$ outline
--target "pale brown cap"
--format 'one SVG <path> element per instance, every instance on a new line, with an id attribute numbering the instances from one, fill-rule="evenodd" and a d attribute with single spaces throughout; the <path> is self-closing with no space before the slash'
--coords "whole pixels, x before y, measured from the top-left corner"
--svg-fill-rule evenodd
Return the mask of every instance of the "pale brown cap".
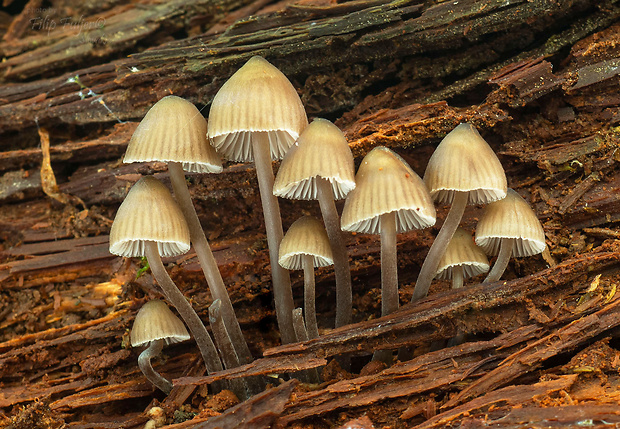
<path id="1" fill-rule="evenodd" d="M 156 179 L 148 175 L 140 179 L 131 189 L 118 210 L 111 229 L 109 241 L 111 254 L 128 257 L 145 257 L 145 241 L 156 241 L 160 256 L 173 256 L 186 253 L 190 247 L 190 237 L 187 224 L 180 209 L 167 188 Z"/>
<path id="2" fill-rule="evenodd" d="M 508 189 L 506 198 L 488 205 L 476 228 L 476 244 L 482 248 L 487 254 L 493 256 L 498 254 L 502 239 L 509 238 L 515 239 L 512 251 L 514 257 L 524 257 L 542 253 L 546 246 L 544 231 L 536 215 L 527 202 L 514 190 Z"/>
<path id="3" fill-rule="evenodd" d="M 476 245 L 471 234 L 467 231 L 459 227 L 455 232 L 444 254 L 440 260 L 436 277 L 440 279 L 451 279 L 453 276 L 453 270 L 457 267 L 462 267 L 464 278 L 471 277 L 488 272 L 490 267 L 487 257 L 481 248 Z"/>
<path id="4" fill-rule="evenodd" d="M 159 300 L 151 300 L 144 304 L 138 313 L 134 321 L 130 336 L 132 347 L 140 346 L 155 340 L 163 340 L 168 344 L 188 340 L 190 336 L 184 324 L 169 308 L 166 303 Z"/>
<path id="5" fill-rule="evenodd" d="M 221 161 L 215 150 L 210 144 L 207 138 L 207 124 L 205 119 L 197 108 L 187 100 L 176 96 L 166 96 L 160 100 L 149 110 L 136 129 L 127 148 L 124 159 L 124 163 L 157 161 L 166 162 L 174 161 L 181 163 L 185 171 L 204 173 L 218 173 L 222 171 Z"/>
<path id="6" fill-rule="evenodd" d="M 506 194 L 507 183 L 505 173 L 497 157 L 486 141 L 482 138 L 476 129 L 469 123 L 462 123 L 449 133 L 440 143 L 429 160 L 424 176 L 424 180 L 434 201 L 452 203 L 455 192 L 468 192 L 468 204 L 486 204 L 504 198 Z"/>
<path id="7" fill-rule="evenodd" d="M 251 144 L 251 136 L 253 132 L 267 132 L 269 140 L 272 159 L 277 160 L 282 158 L 307 125 L 307 117 L 302 103 L 295 89 L 285 75 L 263 58 L 256 55 L 230 77 L 215 96 L 210 109 L 208 135 L 217 151 L 231 161 L 250 162 L 254 159 Z"/>
<path id="8" fill-rule="evenodd" d="M 304 216 L 293 223 L 283 238 L 280 245 L 279 252 L 279 264 L 284 268 L 291 270 L 296 270 L 303 269 L 302 255 L 309 255 L 313 257 L 313 265 L 316 267 L 328 266 L 333 264 L 333 259 L 332 252 L 327 234 L 323 225 L 320 221 L 313 217 L 309 216 Z"/>
<path id="9" fill-rule="evenodd" d="M 328 120 L 318 118 L 305 128 L 297 141 L 288 151 L 281 164 L 276 177 L 273 191 L 274 195 L 285 198 L 305 200 L 317 199 L 316 177 L 328 180 L 331 184 L 335 199 L 343 199 L 355 186 L 355 169 L 353 156 L 344 135 L 341 130 Z"/>
<path id="10" fill-rule="evenodd" d="M 396 226 L 397 232 L 404 232 L 413 229 L 425 228 L 434 225 L 436 218 L 435 209 L 424 182 L 420 178 L 399 155 L 385 147 L 376 147 L 368 153 L 362 161 L 356 176 L 356 188 L 347 196 L 341 219 L 342 230 L 376 234 L 380 233 L 380 216 L 385 213 L 396 212 Z"/>

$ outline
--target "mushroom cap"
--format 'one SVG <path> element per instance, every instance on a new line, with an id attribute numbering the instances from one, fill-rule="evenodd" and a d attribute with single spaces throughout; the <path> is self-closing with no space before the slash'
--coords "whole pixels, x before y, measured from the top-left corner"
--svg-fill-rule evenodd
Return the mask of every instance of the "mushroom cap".
<path id="1" fill-rule="evenodd" d="M 140 179 L 131 189 L 118 210 L 111 229 L 109 241 L 111 254 L 128 257 L 145 257 L 145 241 L 153 241 L 157 243 L 159 254 L 163 256 L 173 256 L 186 253 L 190 247 L 190 238 L 188 226 L 179 207 L 166 187 L 156 179 L 148 175 Z"/>
<path id="2" fill-rule="evenodd" d="M 251 146 L 252 132 L 264 132 L 268 134 L 272 159 L 277 160 L 283 158 L 286 152 L 293 144 L 308 123 L 303 105 L 294 87 L 282 72 L 260 56 L 254 56 L 243 66 L 223 85 L 214 98 L 210 109 L 208 135 L 217 151 L 230 161 L 251 162 L 254 158 Z"/>
<path id="3" fill-rule="evenodd" d="M 317 199 L 316 177 L 328 180 L 331 184 L 335 199 L 344 199 L 349 192 L 355 188 L 355 169 L 353 156 L 344 135 L 340 129 L 328 120 L 317 118 L 305 128 L 295 144 L 289 149 L 280 166 L 274 184 L 273 192 L 276 196 L 293 199 L 308 200 Z"/>
<path id="4" fill-rule="evenodd" d="M 166 96 L 153 105 L 144 117 L 136 129 L 128 145 L 124 158 L 124 163 L 157 161 L 166 162 L 174 161 L 182 163 L 184 170 L 192 172 L 207 173 L 218 173 L 222 171 L 221 161 L 215 150 L 210 144 L 207 138 L 207 122 L 198 109 L 191 102 L 176 96 Z"/>
<path id="5" fill-rule="evenodd" d="M 132 347 L 140 346 L 155 340 L 163 340 L 168 344 L 188 340 L 190 336 L 184 324 L 169 308 L 165 302 L 158 300 L 151 300 L 144 304 L 139 311 L 135 319 L 130 335 L 131 343 Z"/>
<path id="6" fill-rule="evenodd" d="M 396 226 L 397 232 L 404 232 L 413 229 L 419 229 L 434 225 L 436 218 L 435 209 L 425 184 L 420 178 L 399 155 L 385 147 L 375 147 L 363 159 L 356 176 L 356 188 L 349 193 L 346 199 L 341 219 L 342 230 L 376 234 L 380 234 L 380 216 L 385 213 L 396 212 Z"/>
<path id="7" fill-rule="evenodd" d="M 279 250 L 279 264 L 284 268 L 290 270 L 298 270 L 303 269 L 303 255 L 311 255 L 313 260 L 313 265 L 316 267 L 328 266 L 333 264 L 333 259 L 332 252 L 326 231 L 322 223 L 314 217 L 308 216 L 303 216 L 294 222 L 282 239 Z"/>
<path id="8" fill-rule="evenodd" d="M 488 272 L 490 267 L 487 257 L 481 248 L 476 245 L 471 234 L 467 231 L 459 227 L 455 232 L 444 254 L 440 260 L 436 276 L 436 278 L 443 279 L 451 279 L 453 276 L 453 272 L 456 267 L 462 267 L 464 278 L 471 277 Z"/>
<path id="9" fill-rule="evenodd" d="M 486 204 L 504 198 L 506 194 L 507 184 L 505 173 L 497 157 L 486 141 L 482 138 L 476 129 L 469 123 L 462 123 L 449 133 L 445 137 L 436 148 L 428 163 L 424 176 L 424 180 L 428 187 L 431 196 L 434 201 L 451 203 L 454 198 L 455 192 L 468 192 L 468 204 Z"/>
<path id="10" fill-rule="evenodd" d="M 482 248 L 487 254 L 493 256 L 498 254 L 502 239 L 511 238 L 515 239 L 512 251 L 514 257 L 524 257 L 542 253 L 546 246 L 544 231 L 536 215 L 527 202 L 514 190 L 508 189 L 506 198 L 488 205 L 476 228 L 476 244 Z"/>

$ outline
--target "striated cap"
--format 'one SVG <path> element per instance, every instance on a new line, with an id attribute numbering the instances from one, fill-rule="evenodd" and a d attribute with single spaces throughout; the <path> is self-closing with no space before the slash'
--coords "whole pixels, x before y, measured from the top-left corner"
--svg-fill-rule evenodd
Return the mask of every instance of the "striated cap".
<path id="1" fill-rule="evenodd" d="M 279 250 L 279 264 L 283 267 L 289 270 L 298 270 L 303 269 L 303 260 L 302 256 L 309 255 L 313 257 L 313 266 L 320 267 L 328 266 L 333 264 L 332 252 L 327 234 L 323 225 L 320 221 L 313 217 L 309 216 L 304 216 L 294 222 L 288 230 L 281 242 Z"/>
<path id="2" fill-rule="evenodd" d="M 205 119 L 197 108 L 187 100 L 176 96 L 166 96 L 160 100 L 149 110 L 136 129 L 127 148 L 124 159 L 124 163 L 158 161 L 167 162 L 173 161 L 181 163 L 185 171 L 204 173 L 218 173 L 222 171 L 221 161 L 215 150 L 210 144 L 207 138 L 207 124 Z"/>
<path id="3" fill-rule="evenodd" d="M 307 117 L 302 103 L 295 89 L 285 75 L 262 57 L 254 56 L 243 66 L 223 85 L 214 98 L 209 115 L 208 135 L 217 151 L 231 161 L 250 162 L 254 159 L 251 144 L 251 136 L 253 132 L 264 132 L 268 134 L 272 159 L 277 160 L 282 158 L 307 125 Z"/>
<path id="4" fill-rule="evenodd" d="M 506 194 L 507 184 L 505 173 L 497 157 L 486 141 L 482 138 L 476 129 L 469 123 L 462 123 L 449 133 L 441 142 L 435 150 L 429 161 L 425 172 L 424 180 L 434 201 L 451 203 L 454 198 L 455 192 L 468 192 L 468 204 L 486 204 L 504 198 Z"/>
<path id="5" fill-rule="evenodd" d="M 515 239 L 512 251 L 512 255 L 516 257 L 524 257 L 542 253 L 546 246 L 544 231 L 536 215 L 527 202 L 514 190 L 508 189 L 506 198 L 488 205 L 476 228 L 476 244 L 482 248 L 488 255 L 498 255 L 502 239 L 509 238 Z"/>
<path id="6" fill-rule="evenodd" d="M 184 324 L 169 308 L 165 303 L 159 300 L 151 300 L 144 304 L 138 313 L 134 321 L 130 336 L 132 347 L 140 346 L 155 340 L 163 340 L 168 344 L 188 340 L 190 336 Z"/>
<path id="7" fill-rule="evenodd" d="M 413 229 L 425 228 L 434 225 L 436 218 L 434 206 L 424 183 L 420 178 L 399 155 L 385 147 L 376 147 L 368 153 L 361 163 L 356 176 L 356 188 L 347 196 L 341 219 L 342 230 L 376 234 L 380 234 L 380 216 L 385 213 L 396 212 L 396 226 L 397 232 L 404 232 Z"/>
<path id="8" fill-rule="evenodd" d="M 458 267 L 462 267 L 463 277 L 473 277 L 480 274 L 488 272 L 490 267 L 487 257 L 481 248 L 476 245 L 470 233 L 459 227 L 455 232 L 444 254 L 440 260 L 436 278 L 443 279 L 451 279 L 453 276 L 453 270 Z"/>
<path id="9" fill-rule="evenodd" d="M 145 257 L 144 241 L 152 241 L 157 242 L 159 254 L 163 256 L 173 256 L 186 253 L 190 247 L 190 238 L 188 226 L 179 207 L 166 187 L 155 178 L 148 176 L 140 179 L 131 189 L 118 210 L 111 229 L 109 241 L 111 254 L 128 257 Z"/>
<path id="10" fill-rule="evenodd" d="M 289 149 L 280 166 L 275 181 L 273 191 L 274 195 L 285 198 L 306 200 L 317 199 L 316 177 L 328 180 L 331 184 L 335 199 L 344 199 L 349 192 L 355 188 L 355 169 L 353 156 L 344 135 L 341 130 L 328 120 L 318 118 L 306 127 L 295 144 Z"/>

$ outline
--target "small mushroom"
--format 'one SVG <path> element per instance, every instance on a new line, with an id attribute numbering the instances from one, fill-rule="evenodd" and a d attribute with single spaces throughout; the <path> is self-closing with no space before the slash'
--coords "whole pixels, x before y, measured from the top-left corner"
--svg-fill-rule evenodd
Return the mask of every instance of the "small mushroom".
<path id="1" fill-rule="evenodd" d="M 179 207 L 166 187 L 155 178 L 147 176 L 136 182 L 119 208 L 110 231 L 110 253 L 126 257 L 146 257 L 153 275 L 169 301 L 174 306 L 189 328 L 200 350 L 209 373 L 222 370 L 222 365 L 213 342 L 204 325 L 190 304 L 176 286 L 166 271 L 160 256 L 173 256 L 186 253 L 190 247 L 190 239 L 187 224 Z"/>
<path id="2" fill-rule="evenodd" d="M 130 337 L 132 347 L 147 345 L 146 349 L 139 355 L 138 364 L 142 372 L 151 383 L 168 395 L 172 389 L 172 383 L 154 370 L 151 364 L 151 359 L 158 356 L 161 352 L 164 345 L 188 340 L 190 336 L 182 321 L 172 312 L 164 302 L 157 300 L 151 300 L 142 306 L 135 318 Z"/>
<path id="3" fill-rule="evenodd" d="M 214 98 L 210 109 L 208 135 L 215 148 L 226 158 L 233 161 L 246 162 L 254 161 L 262 203 L 269 251 L 277 319 L 283 343 L 295 342 L 295 336 L 292 320 L 293 303 L 289 272 L 278 265 L 278 249 L 283 235 L 283 231 L 277 198 L 273 194 L 274 175 L 271 160 L 281 159 L 307 125 L 307 117 L 302 103 L 295 89 L 285 75 L 263 58 L 255 55 L 229 79 L 220 89 Z"/>
<path id="4" fill-rule="evenodd" d="M 439 261 L 459 224 L 467 204 L 486 204 L 505 198 L 507 185 L 505 173 L 497 157 L 488 144 L 470 123 L 462 123 L 445 136 L 432 155 L 427 166 L 424 177 L 432 198 L 440 203 L 445 202 L 451 203 L 450 210 L 426 257 L 417 279 L 412 298 L 412 302 L 425 297 L 438 268 Z"/>
<path id="5" fill-rule="evenodd" d="M 279 252 L 279 264 L 289 270 L 304 270 L 304 298 L 305 320 L 309 339 L 318 337 L 318 330 L 315 307 L 315 282 L 314 267 L 323 267 L 333 264 L 332 250 L 325 229 L 320 221 L 310 216 L 304 216 L 293 223 L 282 240 Z"/>
<path id="6" fill-rule="evenodd" d="M 482 248 L 488 255 L 493 256 L 498 255 L 496 262 L 484 281 L 485 283 L 498 281 L 504 272 L 511 256 L 520 257 L 532 256 L 543 252 L 546 246 L 544 231 L 535 213 L 524 199 L 512 189 L 508 189 L 506 198 L 488 205 L 476 228 L 476 244 Z"/>
<path id="7" fill-rule="evenodd" d="M 355 169 L 353 157 L 345 137 L 340 129 L 327 120 L 318 118 L 306 127 L 295 144 L 291 147 L 282 161 L 275 180 L 273 192 L 277 196 L 293 199 L 310 200 L 318 200 L 333 253 L 336 284 L 336 327 L 344 326 L 351 323 L 352 301 L 352 292 L 349 259 L 335 203 L 335 199 L 344 199 L 349 192 L 355 188 Z"/>
<path id="8" fill-rule="evenodd" d="M 436 278 L 443 279 L 452 279 L 452 289 L 462 288 L 464 278 L 473 277 L 489 271 L 489 262 L 483 250 L 475 244 L 471 234 L 462 228 L 458 228 L 455 232 L 446 250 L 439 263 Z"/>
<path id="9" fill-rule="evenodd" d="M 220 173 L 222 169 L 221 160 L 207 138 L 207 124 L 205 119 L 197 108 L 187 100 L 176 96 L 167 96 L 158 101 L 147 113 L 136 129 L 129 143 L 124 158 L 124 163 L 156 161 L 168 163 L 169 174 L 175 197 L 187 222 L 192 242 L 202 269 L 214 299 L 220 299 L 222 304 L 222 316 L 242 364 L 252 362 L 252 356 L 242 333 L 226 288 L 194 207 L 185 179 L 184 171 L 204 173 Z"/>

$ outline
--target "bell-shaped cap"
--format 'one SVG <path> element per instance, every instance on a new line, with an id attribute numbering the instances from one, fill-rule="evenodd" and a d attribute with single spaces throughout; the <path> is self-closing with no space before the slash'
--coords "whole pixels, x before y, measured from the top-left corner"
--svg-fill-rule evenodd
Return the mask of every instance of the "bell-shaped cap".
<path id="1" fill-rule="evenodd" d="M 536 215 L 527 202 L 514 190 L 508 189 L 506 198 L 488 205 L 476 228 L 476 244 L 482 248 L 488 255 L 498 255 L 502 239 L 510 238 L 515 239 L 512 251 L 512 255 L 516 257 L 524 257 L 542 253 L 546 246 L 544 230 Z"/>
<path id="2" fill-rule="evenodd" d="M 293 223 L 283 238 L 280 245 L 279 252 L 279 264 L 283 267 L 289 270 L 298 270 L 303 269 L 303 256 L 308 255 L 312 256 L 314 266 L 319 267 L 328 266 L 333 264 L 333 259 L 332 252 L 326 231 L 322 223 L 314 217 L 308 216 L 304 216 Z"/>
<path id="3" fill-rule="evenodd" d="M 215 96 L 210 109 L 208 135 L 217 151 L 227 159 L 234 161 L 251 162 L 254 158 L 251 146 L 252 132 L 264 132 L 268 134 L 271 156 L 275 160 L 282 159 L 287 151 L 293 144 L 308 123 L 303 105 L 297 92 L 285 75 L 263 58 L 255 55 L 249 61 L 230 77 Z"/>
<path id="4" fill-rule="evenodd" d="M 292 199 L 308 200 L 317 199 L 317 192 L 316 179 L 320 178 L 330 181 L 335 199 L 343 199 L 355 186 L 355 169 L 353 156 L 344 135 L 341 130 L 328 120 L 318 118 L 306 127 L 295 144 L 289 149 L 280 166 L 274 184 L 273 193 L 277 196 Z"/>
<path id="5" fill-rule="evenodd" d="M 376 147 L 368 153 L 362 161 L 356 176 L 356 188 L 350 192 L 346 199 L 341 219 L 342 230 L 376 234 L 380 234 L 380 215 L 396 211 L 396 226 L 397 232 L 404 232 L 413 229 L 425 228 L 434 225 L 436 218 L 435 209 L 425 184 L 420 178 L 399 155 L 385 147 Z"/>
<path id="6" fill-rule="evenodd" d="M 156 179 L 148 175 L 140 179 L 131 189 L 118 210 L 111 229 L 109 241 L 111 254 L 128 257 L 145 257 L 145 241 L 156 241 L 160 256 L 173 256 L 186 253 L 190 247 L 190 238 L 188 226 L 179 207 L 167 188 Z"/>
<path id="7" fill-rule="evenodd" d="M 169 308 L 166 303 L 159 300 L 151 300 L 144 304 L 138 313 L 134 321 L 130 336 L 132 347 L 140 346 L 155 340 L 163 340 L 168 344 L 188 340 L 190 336 L 184 324 Z"/>
<path id="8" fill-rule="evenodd" d="M 462 123 L 449 133 L 440 143 L 429 160 L 424 176 L 424 180 L 434 201 L 450 203 L 454 200 L 455 192 L 468 192 L 468 204 L 486 204 L 504 198 L 506 194 L 507 184 L 505 173 L 497 157 L 486 141 L 482 138 L 476 129 L 469 123 Z"/>
<path id="9" fill-rule="evenodd" d="M 461 266 L 464 278 L 472 277 L 489 271 L 489 262 L 487 257 L 481 248 L 476 245 L 471 234 L 465 230 L 459 227 L 455 232 L 444 254 L 440 260 L 437 272 L 436 277 L 440 279 L 451 279 L 453 276 L 453 270 Z"/>
<path id="10" fill-rule="evenodd" d="M 124 163 L 157 161 L 164 162 L 174 161 L 181 163 L 185 171 L 204 173 L 218 173 L 222 171 L 221 161 L 215 150 L 210 144 L 207 138 L 207 124 L 205 119 L 197 108 L 187 100 L 176 96 L 166 96 L 160 100 L 149 110 L 136 129 L 127 148 L 124 159 Z"/>

